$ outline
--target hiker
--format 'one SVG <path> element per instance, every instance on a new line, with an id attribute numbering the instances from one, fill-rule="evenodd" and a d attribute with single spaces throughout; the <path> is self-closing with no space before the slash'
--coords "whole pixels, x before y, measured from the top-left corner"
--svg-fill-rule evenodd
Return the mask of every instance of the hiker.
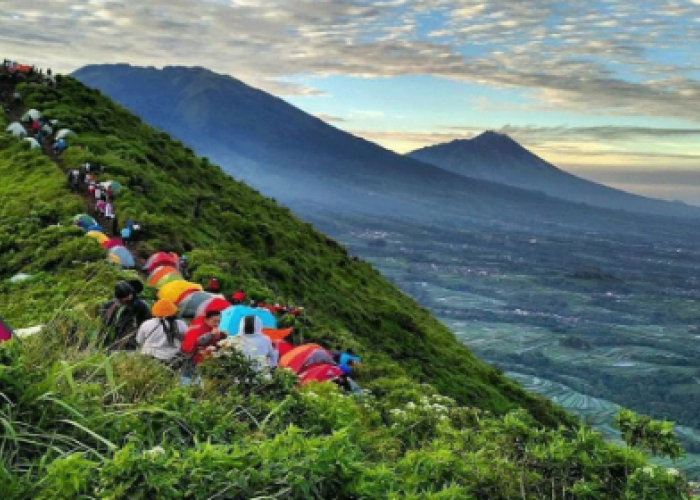
<path id="1" fill-rule="evenodd" d="M 270 368 L 275 368 L 278 363 L 278 352 L 275 350 L 269 337 L 262 332 L 263 324 L 261 319 L 257 316 L 246 316 L 241 320 L 238 334 L 233 340 L 236 346 L 252 363 L 253 368 L 257 371 L 264 371 Z"/>
<path id="2" fill-rule="evenodd" d="M 75 172 L 74 170 L 70 170 L 67 175 L 67 179 L 68 185 L 70 190 L 73 191 L 75 190 L 75 184 L 76 182 L 75 177 Z"/>
<path id="3" fill-rule="evenodd" d="M 60 154 L 66 150 L 68 146 L 66 142 L 63 138 L 60 138 L 53 146 L 53 150 L 55 154 Z"/>
<path id="4" fill-rule="evenodd" d="M 190 276 L 188 258 L 186 255 L 182 255 L 178 260 L 177 265 L 178 270 L 185 280 L 189 280 Z"/>
<path id="5" fill-rule="evenodd" d="M 114 211 L 113 206 L 110 201 L 104 202 L 103 200 L 104 206 L 104 212 L 106 219 L 110 219 L 114 218 Z"/>
<path id="6" fill-rule="evenodd" d="M 132 239 L 132 231 L 133 223 L 131 220 L 127 220 L 125 227 L 121 231 L 121 238 L 127 248 L 130 246 Z"/>
<path id="7" fill-rule="evenodd" d="M 208 282 L 206 287 L 206 291 L 214 293 L 219 293 L 220 291 L 220 286 L 219 282 L 217 278 L 211 278 Z"/>
<path id="8" fill-rule="evenodd" d="M 241 290 L 237 290 L 237 291 L 233 293 L 231 297 L 231 301 L 233 305 L 242 305 L 244 302 L 246 298 L 246 293 Z"/>
<path id="9" fill-rule="evenodd" d="M 202 362 L 211 350 L 210 347 L 215 348 L 218 342 L 226 337 L 226 333 L 220 331 L 219 327 L 221 320 L 221 312 L 213 310 L 214 311 L 207 311 L 203 322 L 189 329 L 186 333 L 182 342 L 181 349 L 184 354 L 189 356 L 190 362 L 184 371 L 182 380 L 183 384 L 188 385 L 194 373 L 194 368 Z"/>
<path id="10" fill-rule="evenodd" d="M 100 184 L 96 184 L 95 187 L 94 194 L 95 200 L 100 200 L 102 197 L 103 188 Z"/>
<path id="11" fill-rule="evenodd" d="M 40 123 L 38 120 L 34 120 L 31 126 L 31 130 L 34 135 L 36 136 L 40 131 L 41 127 Z"/>
<path id="12" fill-rule="evenodd" d="M 356 356 L 352 350 L 348 349 L 347 351 L 333 351 L 333 360 L 343 372 L 347 376 L 351 375 L 353 371 L 352 367 L 356 364 L 360 363 L 361 359 L 360 357 Z"/>
<path id="13" fill-rule="evenodd" d="M 178 307 L 171 301 L 162 299 L 155 303 L 151 310 L 153 318 L 144 322 L 139 328 L 136 338 L 137 343 L 141 346 L 141 353 L 155 358 L 174 368 L 173 364 L 178 358 L 181 352 L 181 344 L 188 327 L 185 322 L 176 318 L 178 314 Z"/>
<path id="14" fill-rule="evenodd" d="M 138 292 L 129 283 L 122 281 L 115 285 L 113 298 L 102 306 L 100 313 L 106 333 L 105 340 L 111 350 L 118 349 L 136 349 L 135 337 L 141 324 L 150 318 L 151 314 L 148 307 L 144 301 L 138 297 Z"/>
<path id="15" fill-rule="evenodd" d="M 95 209 L 99 216 L 104 217 L 105 215 L 105 211 L 106 203 L 102 200 L 98 199 L 95 204 Z"/>
<path id="16" fill-rule="evenodd" d="M 116 238 L 119 234 L 119 227 L 118 218 L 116 214 L 117 213 L 113 213 L 112 219 L 112 223 L 111 234 Z"/>

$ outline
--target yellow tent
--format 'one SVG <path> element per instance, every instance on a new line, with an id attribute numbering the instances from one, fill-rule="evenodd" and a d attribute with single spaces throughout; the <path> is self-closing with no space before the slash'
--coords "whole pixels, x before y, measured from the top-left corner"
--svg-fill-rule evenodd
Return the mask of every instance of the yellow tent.
<path id="1" fill-rule="evenodd" d="M 100 244 L 104 243 L 110 239 L 103 233 L 98 231 L 88 231 L 87 236 L 91 237 L 97 240 Z"/>
<path id="2" fill-rule="evenodd" d="M 202 291 L 203 289 L 201 285 L 181 280 L 168 283 L 161 288 L 158 293 L 158 299 L 165 299 L 174 302 L 187 290 L 193 290 Z"/>

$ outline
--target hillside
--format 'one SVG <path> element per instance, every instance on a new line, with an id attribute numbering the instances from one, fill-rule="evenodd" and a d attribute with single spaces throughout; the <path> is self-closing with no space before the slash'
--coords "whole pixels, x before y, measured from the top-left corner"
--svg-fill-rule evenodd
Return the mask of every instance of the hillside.
<path id="1" fill-rule="evenodd" d="M 58 163 L 64 170 L 88 161 L 106 165 L 109 176 L 127 188 L 114 204 L 120 217 L 137 219 L 146 226 L 146 240 L 139 248 L 142 258 L 156 250 L 188 252 L 195 281 L 217 275 L 226 289 L 242 287 L 261 299 L 301 304 L 308 308 L 304 337 L 331 346 L 353 347 L 364 358 L 359 381 L 374 394 L 363 400 L 341 397 L 328 388 L 292 392 L 280 375 L 263 392 L 247 391 L 224 379 L 201 391 L 178 389 L 168 369 L 138 356 L 105 353 L 90 347 L 97 305 L 110 296 L 114 281 L 125 274 L 105 262 L 102 248 L 71 225 L 71 217 L 85 209 L 84 200 L 68 191 L 63 173 L 51 159 L 4 134 L 0 139 L 0 313 L 15 328 L 48 322 L 43 333 L 21 344 L 2 344 L 0 378 L 4 402 L 0 474 L 4 498 L 72 498 L 83 495 L 111 498 L 240 498 L 282 494 L 289 498 L 382 498 L 397 497 L 498 498 L 554 496 L 558 490 L 580 491 L 579 480 L 589 481 L 607 498 L 628 495 L 648 486 L 670 499 L 683 485 L 661 469 L 656 479 L 642 477 L 643 455 L 604 444 L 599 436 L 584 430 L 552 430 L 573 420 L 542 399 L 531 395 L 471 355 L 438 321 L 391 285 L 367 264 L 350 258 L 341 246 L 189 150 L 71 78 L 59 78 L 57 91 L 30 84 L 18 86 L 26 108 L 37 108 L 79 134 Z M 557 449 L 567 472 L 545 453 L 549 446 Z M 15 285 L 7 279 L 21 272 L 34 277 Z M 596 461 L 580 459 L 585 449 L 595 450 Z M 518 411 L 502 418 L 491 416 L 525 408 L 536 420 Z M 194 204 L 201 204 L 201 214 L 194 219 Z M 522 474 L 520 484 L 507 479 Z"/>
<path id="2" fill-rule="evenodd" d="M 475 219 L 503 218 L 513 223 L 524 222 L 534 216 L 567 224 L 575 217 L 606 217 L 581 207 L 568 206 L 539 194 L 515 187 L 544 192 L 570 201 L 649 214 L 700 217 L 700 209 L 636 196 L 579 179 L 546 165 L 523 149 L 501 155 L 486 143 L 483 149 L 490 157 L 476 157 L 475 164 L 487 159 L 500 165 L 508 163 L 510 169 L 525 156 L 538 172 L 545 173 L 520 184 L 513 179 L 503 185 L 508 176 L 472 176 L 467 178 L 450 164 L 442 168 L 395 153 L 329 125 L 280 99 L 228 76 L 217 74 L 203 68 L 167 67 L 161 69 L 121 65 L 88 65 L 73 74 L 86 85 L 100 90 L 157 128 L 165 131 L 222 165 L 227 172 L 300 212 L 310 203 L 329 209 L 389 215 L 403 214 L 405 218 L 440 219 L 469 216 Z M 555 170 L 557 182 L 548 179 Z"/>
<path id="3" fill-rule="evenodd" d="M 678 203 L 665 202 L 635 195 L 580 178 L 558 168 L 532 153 L 508 136 L 489 131 L 469 140 L 458 140 L 419 149 L 408 154 L 411 158 L 437 166 L 448 171 L 472 178 L 487 180 L 525 189 L 536 190 L 569 201 L 585 203 L 599 207 L 628 210 L 634 212 L 697 217 L 697 208 Z"/>

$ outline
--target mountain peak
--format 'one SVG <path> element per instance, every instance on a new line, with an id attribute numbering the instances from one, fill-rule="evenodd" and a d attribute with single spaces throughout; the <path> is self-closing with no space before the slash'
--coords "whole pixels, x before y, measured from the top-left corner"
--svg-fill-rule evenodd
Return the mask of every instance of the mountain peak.
<path id="1" fill-rule="evenodd" d="M 514 145 L 519 147 L 523 147 L 508 135 L 489 130 L 488 130 L 470 140 L 470 142 L 485 145 L 495 146 L 496 145 L 507 145 L 512 147 Z"/>

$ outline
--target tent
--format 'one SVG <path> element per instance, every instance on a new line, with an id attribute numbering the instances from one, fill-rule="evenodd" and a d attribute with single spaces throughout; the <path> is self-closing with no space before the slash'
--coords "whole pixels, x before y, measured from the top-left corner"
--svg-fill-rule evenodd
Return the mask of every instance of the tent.
<path id="1" fill-rule="evenodd" d="M 247 316 L 258 316 L 262 321 L 265 328 L 277 328 L 277 320 L 270 312 L 264 309 L 253 308 L 245 306 L 234 306 L 223 311 L 221 321 L 220 329 L 227 332 L 230 336 L 234 336 L 238 334 L 240 323 L 243 318 Z"/>
<path id="2" fill-rule="evenodd" d="M 24 141 L 28 142 L 30 145 L 30 149 L 41 149 L 41 146 L 39 142 L 34 138 L 24 138 Z"/>
<path id="3" fill-rule="evenodd" d="M 85 235 L 92 238 L 93 238 L 99 242 L 101 244 L 105 243 L 109 239 L 104 233 L 97 231 L 90 231 Z"/>
<path id="4" fill-rule="evenodd" d="M 273 342 L 282 340 L 289 336 L 293 332 L 293 328 L 281 329 L 263 328 L 263 333 L 270 338 Z"/>
<path id="5" fill-rule="evenodd" d="M 17 122 L 13 122 L 6 128 L 6 132 L 11 134 L 16 137 L 23 138 L 27 137 L 27 132 L 21 123 Z"/>
<path id="6" fill-rule="evenodd" d="M 331 353 L 317 344 L 305 344 L 295 348 L 286 354 L 279 360 L 279 368 L 287 368 L 298 374 L 314 365 L 323 364 L 334 364 L 333 358 Z"/>
<path id="7" fill-rule="evenodd" d="M 123 241 L 119 238 L 112 238 L 102 243 L 103 247 L 107 250 L 109 250 L 112 248 L 122 246 L 123 248 L 124 244 Z"/>
<path id="8" fill-rule="evenodd" d="M 109 180 L 111 181 L 106 181 L 99 184 L 105 189 L 111 189 L 114 194 L 116 194 L 122 189 L 122 185 L 118 182 Z"/>
<path id="9" fill-rule="evenodd" d="M 97 224 L 93 217 L 86 214 L 79 214 L 73 217 L 73 221 L 82 227 L 84 226 L 86 228 Z"/>
<path id="10" fill-rule="evenodd" d="M 181 294 L 180 295 L 175 302 L 176 305 L 178 305 L 184 301 L 188 296 L 199 291 L 192 289 L 188 289 L 190 290 L 186 290 Z"/>
<path id="11" fill-rule="evenodd" d="M 144 271 L 145 269 L 149 274 L 159 267 L 164 266 L 177 267 L 178 258 L 177 254 L 171 253 L 159 252 L 152 255 L 147 261 L 144 266 Z"/>
<path id="12" fill-rule="evenodd" d="M 199 305 L 196 312 L 195 316 L 203 316 L 206 312 L 215 310 L 221 312 L 232 306 L 226 299 L 212 296 L 211 299 L 206 301 Z"/>
<path id="13" fill-rule="evenodd" d="M 12 328 L 6 323 L 4 321 L 0 315 L 0 343 L 16 338 L 16 336 Z"/>
<path id="14" fill-rule="evenodd" d="M 135 267 L 135 261 L 133 256 L 127 248 L 118 246 L 110 249 L 109 252 L 110 260 L 115 262 L 114 257 L 118 258 L 118 263 L 125 268 L 131 268 Z"/>
<path id="15" fill-rule="evenodd" d="M 202 286 L 198 284 L 189 282 L 181 279 L 166 284 L 158 291 L 158 298 L 162 300 L 163 299 L 169 300 L 175 302 L 184 291 L 191 289 L 202 291 Z"/>
<path id="16" fill-rule="evenodd" d="M 180 316 L 186 318 L 194 318 L 198 307 L 203 302 L 211 298 L 212 296 L 209 292 L 197 291 L 184 298 L 178 305 L 180 312 Z"/>
<path id="17" fill-rule="evenodd" d="M 55 138 L 57 141 L 61 139 L 65 139 L 71 137 L 77 137 L 76 133 L 69 129 L 60 129 L 56 134 Z"/>
<path id="18" fill-rule="evenodd" d="M 161 289 L 167 285 L 174 282 L 179 281 L 186 281 L 180 273 L 176 271 L 175 273 L 169 274 L 163 277 L 156 283 L 154 287 L 158 289 Z M 181 292 L 184 293 L 185 289 Z M 179 298 L 179 294 L 178 296 L 177 298 Z"/>
<path id="19" fill-rule="evenodd" d="M 312 382 L 322 382 L 331 381 L 343 375 L 342 369 L 332 364 L 320 364 L 309 369 L 301 374 L 300 375 L 300 380 L 302 385 L 306 385 Z"/>
<path id="20" fill-rule="evenodd" d="M 98 224 L 94 224 L 85 228 L 88 232 L 91 231 L 103 232 L 103 227 Z"/>
<path id="21" fill-rule="evenodd" d="M 162 266 L 155 269 L 149 276 L 147 282 L 149 286 L 156 287 L 156 284 L 163 278 L 168 275 L 175 274 L 181 277 L 180 273 L 179 273 L 175 267 L 169 266 Z"/>
<path id="22" fill-rule="evenodd" d="M 278 341 L 273 341 L 273 346 L 278 352 L 280 358 L 295 348 L 293 344 L 289 342 L 284 340 Z"/>
<path id="23" fill-rule="evenodd" d="M 25 113 L 21 118 L 22 123 L 23 122 L 32 122 L 36 121 L 40 119 L 42 115 L 38 110 L 34 109 L 31 109 Z"/>

